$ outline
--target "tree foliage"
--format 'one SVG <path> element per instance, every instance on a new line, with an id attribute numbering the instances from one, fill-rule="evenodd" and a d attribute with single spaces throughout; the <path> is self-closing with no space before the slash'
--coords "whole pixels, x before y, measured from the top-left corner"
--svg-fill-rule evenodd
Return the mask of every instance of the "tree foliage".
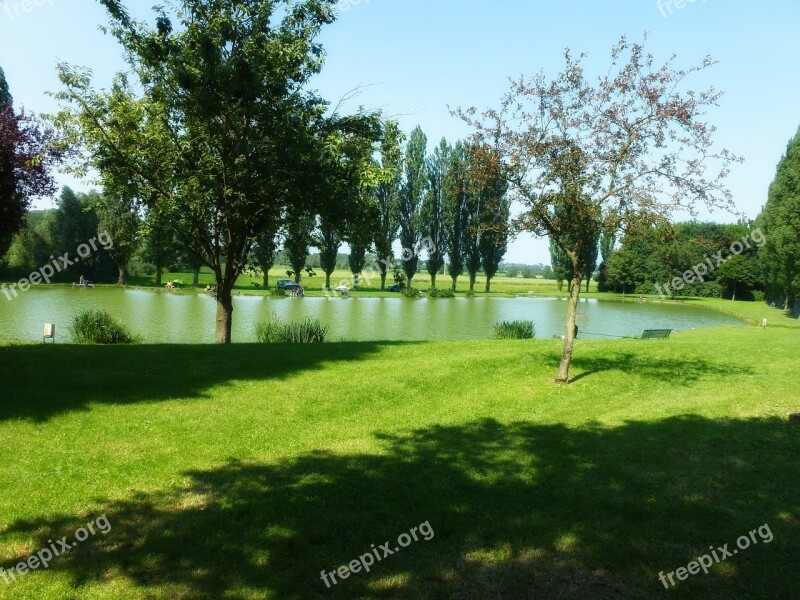
<path id="1" fill-rule="evenodd" d="M 611 49 L 611 67 L 593 83 L 586 77 L 582 55 L 576 59 L 569 50 L 565 52 L 565 70 L 549 81 L 542 72 L 534 77 L 516 79 L 498 107 L 479 114 L 475 109 L 455 111 L 474 128 L 477 142 L 495 145 L 506 166 L 513 195 L 525 208 L 515 221 L 516 229 L 549 236 L 567 254 L 573 265 L 563 351 L 557 381 L 567 383 L 574 344 L 575 322 L 585 265 L 586 249 L 602 231 L 616 231 L 630 222 L 667 220 L 676 210 L 693 211 L 696 206 L 732 208 L 731 195 L 721 182 L 737 159 L 725 150 L 714 150 L 712 139 L 714 129 L 702 120 L 707 107 L 716 105 L 721 94 L 714 89 L 698 92 L 685 89 L 688 78 L 714 65 L 708 57 L 698 66 L 684 70 L 676 67 L 674 57 L 660 67 L 642 45 L 623 39 Z"/>

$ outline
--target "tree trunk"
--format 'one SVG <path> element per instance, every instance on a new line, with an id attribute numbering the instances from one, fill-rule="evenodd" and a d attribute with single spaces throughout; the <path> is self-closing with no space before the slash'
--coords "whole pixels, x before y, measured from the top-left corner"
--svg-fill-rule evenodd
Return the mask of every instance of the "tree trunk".
<path id="1" fill-rule="evenodd" d="M 380 272 L 381 286 L 381 291 L 385 291 L 387 273 L 383 271 Z"/>
<path id="2" fill-rule="evenodd" d="M 451 288 L 453 292 L 456 292 L 458 275 L 451 274 L 452 283 L 452 287 Z"/>
<path id="3" fill-rule="evenodd" d="M 157 266 L 155 275 L 156 275 L 155 281 L 155 285 L 159 288 L 162 284 L 162 268 Z"/>
<path id="4" fill-rule="evenodd" d="M 198 289 L 199 285 L 199 278 L 200 270 L 201 269 L 197 268 L 193 270 L 193 287 Z"/>
<path id="5" fill-rule="evenodd" d="M 269 286 L 269 275 L 268 271 L 263 271 L 263 274 L 262 289 L 266 290 Z"/>
<path id="6" fill-rule="evenodd" d="M 410 289 L 411 289 L 411 285 L 412 277 L 407 275 L 407 288 Z"/>
<path id="7" fill-rule="evenodd" d="M 332 273 L 333 272 L 326 272 L 325 275 L 326 276 L 325 281 L 325 289 L 328 290 L 330 289 L 330 280 Z"/>
<path id="8" fill-rule="evenodd" d="M 590 278 L 587 278 L 586 283 L 586 293 L 589 293 L 590 289 Z"/>
<path id="9" fill-rule="evenodd" d="M 490 285 L 491 279 L 488 275 L 487 277 L 485 287 L 485 292 L 488 293 L 491 291 Z"/>
<path id="10" fill-rule="evenodd" d="M 470 274 L 469 279 L 469 291 L 473 292 L 474 290 L 476 279 L 476 274 Z"/>
<path id="11" fill-rule="evenodd" d="M 737 286 L 736 283 L 734 283 L 733 288 L 732 301 L 735 301 L 736 293 Z"/>
<path id="12" fill-rule="evenodd" d="M 227 344 L 231 343 L 232 314 L 233 312 L 231 288 L 230 290 L 227 285 L 220 285 L 218 280 L 217 289 L 217 299 L 216 322 L 215 343 L 220 344 Z"/>
<path id="13" fill-rule="evenodd" d="M 431 287 L 432 289 L 436 289 L 436 281 L 437 273 L 435 272 L 431 274 Z"/>
<path id="14" fill-rule="evenodd" d="M 568 305 L 564 343 L 558 375 L 556 379 L 556 383 L 569 383 L 569 372 L 573 351 L 574 342 L 577 331 L 576 322 L 577 310 L 581 289 L 582 280 L 580 275 L 576 275 L 570 285 L 570 293 Z M 576 273 L 580 272 L 575 268 Z"/>
<path id="15" fill-rule="evenodd" d="M 126 272 L 127 270 L 125 265 L 118 265 L 118 280 L 117 284 L 122 286 L 126 285 Z"/>

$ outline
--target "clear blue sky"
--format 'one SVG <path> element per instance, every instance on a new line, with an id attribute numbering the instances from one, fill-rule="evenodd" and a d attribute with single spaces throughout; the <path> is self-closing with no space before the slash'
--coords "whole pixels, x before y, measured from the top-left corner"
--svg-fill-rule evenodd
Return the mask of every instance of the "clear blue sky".
<path id="1" fill-rule="evenodd" d="M 739 209 L 754 217 L 763 204 L 778 161 L 800 122 L 800 46 L 796 43 L 800 21 L 800 3 L 795 0 L 703 0 L 663 3 L 663 15 L 655 0 L 414 0 L 342 0 L 340 18 L 321 37 L 328 53 L 327 66 L 314 85 L 331 102 L 359 85 L 369 86 L 351 106 L 382 107 L 386 114 L 397 115 L 406 132 L 419 123 L 427 133 L 431 147 L 443 136 L 453 141 L 468 134 L 463 125 L 449 115 L 447 106 L 494 106 L 507 88 L 507 77 L 534 73 L 541 69 L 553 75 L 561 66 L 564 47 L 590 53 L 589 66 L 601 72 L 607 63 L 609 49 L 623 33 L 636 40 L 649 31 L 648 49 L 662 62 L 675 52 L 680 65 L 692 66 L 709 54 L 720 63 L 692 83 L 695 90 L 712 85 L 726 92 L 721 107 L 708 116 L 718 128 L 718 142 L 746 159 L 727 180 Z M 54 66 L 57 59 L 94 68 L 96 87 L 107 87 L 113 73 L 122 67 L 118 45 L 97 29 L 108 20 L 100 6 L 92 0 L 30 0 L 41 5 L 25 13 L 19 0 L 0 0 L 0 64 L 6 73 L 16 105 L 35 112 L 53 111 L 54 105 L 44 92 L 58 89 Z M 522 237 L 513 243 L 506 260 L 521 262 L 549 262 L 546 241 Z M 133 14 L 145 18 L 156 0 L 127 0 Z M 89 186 L 62 176 L 59 181 L 84 190 Z M 733 219 L 724 213 L 710 216 L 723 222 Z M 39 201 L 36 206 L 49 206 L 52 201 Z"/>

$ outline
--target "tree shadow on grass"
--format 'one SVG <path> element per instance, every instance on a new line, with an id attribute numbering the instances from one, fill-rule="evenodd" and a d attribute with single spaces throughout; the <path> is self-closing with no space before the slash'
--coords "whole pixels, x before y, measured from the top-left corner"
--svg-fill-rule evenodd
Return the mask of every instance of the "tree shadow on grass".
<path id="1" fill-rule="evenodd" d="M 699 358 L 682 359 L 671 356 L 655 356 L 625 351 L 617 351 L 613 355 L 585 352 L 573 357 L 570 371 L 577 374 L 570 378 L 570 384 L 591 376 L 610 371 L 617 371 L 676 386 L 693 384 L 705 377 L 716 376 L 731 376 L 755 373 L 752 368 L 727 362 L 721 358 L 717 361 Z M 560 360 L 560 354 L 553 354 L 551 360 L 556 370 Z"/>
<path id="2" fill-rule="evenodd" d="M 281 380 L 300 372 L 318 369 L 326 363 L 342 363 L 366 360 L 388 346 L 413 345 L 413 342 L 353 342 L 355 343 L 274 345 L 270 344 L 192 345 L 135 345 L 129 346 L 33 345 L 0 347 L 0 381 L 9 387 L 0 398 L 0 419 L 22 418 L 43 421 L 62 413 L 77 410 L 85 410 L 90 403 L 121 404 L 179 398 L 206 397 L 208 387 L 235 380 Z"/>
<path id="3" fill-rule="evenodd" d="M 190 488 L 99 503 L 113 527 L 109 534 L 91 538 L 51 564 L 50 570 L 67 573 L 74 586 L 101 586 L 117 578 L 136 585 L 141 597 L 198 598 L 648 598 L 792 598 L 800 583 L 797 565 L 800 560 L 800 472 L 795 465 L 800 439 L 798 427 L 776 420 L 712 420 L 691 416 L 655 422 L 631 422 L 614 430 L 480 420 L 463 426 L 435 426 L 404 436 L 378 435 L 382 448 L 379 454 L 311 453 L 277 465 L 230 463 L 212 471 L 192 472 Z M 715 566 L 708 575 L 695 575 L 667 591 L 658 579 L 659 571 L 672 572 L 715 546 L 729 545 L 766 522 L 774 536 Z M 16 522 L 0 534 L 0 543 L 24 543 L 31 551 L 46 546 L 48 540 L 72 534 L 89 516 L 66 515 L 60 518 Z M 332 571 L 388 541 L 393 552 L 399 535 L 427 520 L 435 534 L 429 542 L 421 539 L 329 588 L 322 582 L 320 570 Z M 0 565 L 8 568 L 28 555 L 6 553 Z"/>

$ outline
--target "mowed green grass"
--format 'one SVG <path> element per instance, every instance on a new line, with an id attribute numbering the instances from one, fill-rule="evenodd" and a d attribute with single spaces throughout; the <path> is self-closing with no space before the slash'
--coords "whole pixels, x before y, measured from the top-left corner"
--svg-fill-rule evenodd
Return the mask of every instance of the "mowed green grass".
<path id="1" fill-rule="evenodd" d="M 800 411 L 797 328 L 734 327 L 676 333 L 668 340 L 578 340 L 570 387 L 552 384 L 561 348 L 559 340 L 422 343 L 342 343 L 307 346 L 170 346 L 96 347 L 25 345 L 0 347 L 0 567 L 7 569 L 102 514 L 113 527 L 107 535 L 95 535 L 41 569 L 7 586 L 0 578 L 0 598 L 192 598 L 759 598 L 792 598 L 800 585 L 800 468 L 800 425 L 788 422 L 787 413 Z M 761 542 L 666 591 L 658 579 L 716 547 L 729 544 L 766 523 L 775 537 L 769 544 Z M 436 535 L 429 541 L 418 541 L 328 589 L 319 576 L 366 553 L 427 520 Z"/>

